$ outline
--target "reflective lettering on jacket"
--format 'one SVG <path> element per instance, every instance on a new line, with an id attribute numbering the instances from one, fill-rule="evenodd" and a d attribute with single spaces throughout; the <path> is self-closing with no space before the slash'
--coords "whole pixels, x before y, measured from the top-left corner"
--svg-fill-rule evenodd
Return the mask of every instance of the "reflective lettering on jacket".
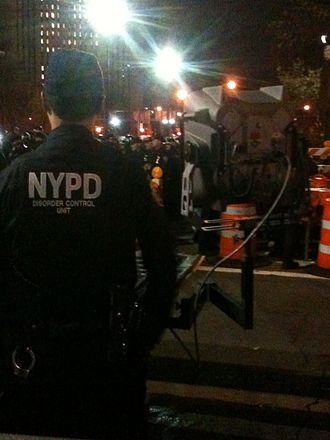
<path id="1" fill-rule="evenodd" d="M 71 172 L 66 173 L 61 171 L 56 177 L 53 172 L 40 172 L 38 176 L 36 172 L 29 172 L 28 189 L 29 198 L 34 200 L 37 196 L 42 199 L 48 198 L 57 199 L 60 197 L 60 190 L 63 190 L 66 199 L 72 199 L 72 194 L 76 191 L 82 191 L 82 198 L 86 200 L 95 199 L 99 197 L 102 191 L 102 181 L 99 175 L 92 173 L 84 173 L 80 174 Z"/>

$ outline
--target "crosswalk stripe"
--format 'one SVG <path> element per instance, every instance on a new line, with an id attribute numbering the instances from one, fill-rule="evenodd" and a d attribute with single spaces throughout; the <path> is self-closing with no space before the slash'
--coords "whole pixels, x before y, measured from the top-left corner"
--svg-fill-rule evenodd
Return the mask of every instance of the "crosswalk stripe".
<path id="1" fill-rule="evenodd" d="M 329 278 L 310 274 L 300 273 L 295 272 L 277 271 L 269 271 L 254 269 L 254 275 L 267 275 L 267 276 L 271 275 L 280 277 L 299 278 L 304 279 L 302 278 L 311 279 L 318 279 L 329 280 Z M 241 269 L 237 268 L 229 268 L 219 267 L 215 269 L 215 272 L 232 273 L 241 273 Z M 213 266 L 199 266 L 194 270 L 200 271 L 207 272 L 211 270 Z"/>

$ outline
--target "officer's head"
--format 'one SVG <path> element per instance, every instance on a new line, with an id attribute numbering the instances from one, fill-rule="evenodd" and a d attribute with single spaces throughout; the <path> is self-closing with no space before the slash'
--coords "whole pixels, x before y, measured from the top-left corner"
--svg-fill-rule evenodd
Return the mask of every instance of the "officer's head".
<path id="1" fill-rule="evenodd" d="M 66 122 L 80 122 L 92 117 L 99 113 L 102 108 L 104 97 L 104 87 L 102 70 L 95 56 L 89 53 L 72 49 L 70 50 L 61 49 L 53 53 L 50 58 L 45 74 L 45 79 L 43 93 L 43 97 L 47 113 L 55 115 L 62 120 Z"/>

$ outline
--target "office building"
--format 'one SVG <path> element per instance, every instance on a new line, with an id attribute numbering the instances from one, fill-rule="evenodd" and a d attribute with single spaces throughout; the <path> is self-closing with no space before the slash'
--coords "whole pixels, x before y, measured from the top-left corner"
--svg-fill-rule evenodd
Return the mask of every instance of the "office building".
<path id="1" fill-rule="evenodd" d="M 137 86 L 136 72 L 132 72 L 130 60 L 131 56 L 129 50 L 121 40 L 117 39 L 110 42 L 98 35 L 91 27 L 84 13 L 85 9 L 85 0 L 3 0 L 0 10 L 0 50 L 4 51 L 5 55 L 1 61 L 6 68 L 6 63 L 14 63 L 24 76 L 24 83 L 37 89 L 41 87 L 49 55 L 59 48 L 76 48 L 94 53 L 98 58 L 103 68 L 107 95 L 107 109 L 131 111 L 133 107 L 139 107 L 139 100 L 137 91 L 131 87 L 132 81 Z"/>

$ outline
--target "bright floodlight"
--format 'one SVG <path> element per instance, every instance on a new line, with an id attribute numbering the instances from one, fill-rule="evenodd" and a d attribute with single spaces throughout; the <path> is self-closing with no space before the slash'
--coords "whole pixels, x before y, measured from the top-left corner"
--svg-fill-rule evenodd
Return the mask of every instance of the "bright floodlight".
<path id="1" fill-rule="evenodd" d="M 324 34 L 322 35 L 321 36 L 321 41 L 323 44 L 327 44 L 327 36 L 328 35 Z"/>
<path id="2" fill-rule="evenodd" d="M 170 47 L 166 47 L 163 49 L 158 51 L 157 56 L 154 62 L 154 69 L 156 76 L 166 82 L 170 82 L 171 81 L 179 78 L 179 75 L 183 68 L 183 63 L 181 55 L 172 48 Z"/>
<path id="3" fill-rule="evenodd" d="M 86 10 L 85 8 L 86 17 L 96 31 L 105 36 L 116 35 L 121 35 L 125 33 L 126 24 L 131 20 L 131 14 L 125 1 L 123 0 L 88 0 L 86 3 Z"/>

